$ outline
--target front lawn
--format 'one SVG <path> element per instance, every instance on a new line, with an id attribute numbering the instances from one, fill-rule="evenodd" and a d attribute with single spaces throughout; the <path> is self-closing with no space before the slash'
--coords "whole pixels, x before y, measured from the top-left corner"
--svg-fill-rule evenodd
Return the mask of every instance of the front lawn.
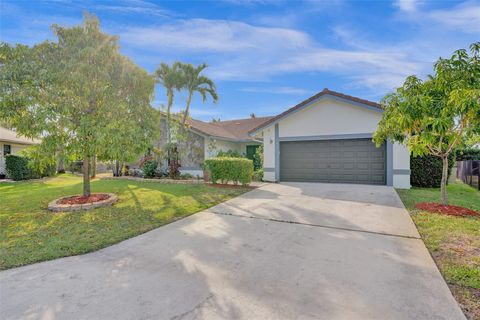
<path id="1" fill-rule="evenodd" d="M 471 319 L 480 319 L 480 218 L 470 217 L 456 217 L 436 214 L 418 210 L 414 208 L 416 202 L 440 202 L 440 189 L 413 188 L 409 190 L 396 190 L 409 211 L 427 247 L 430 251 L 450 288 L 466 315 Z M 461 206 L 480 212 L 480 192 L 469 186 L 462 183 L 453 183 L 448 186 L 449 204 Z"/>
<path id="2" fill-rule="evenodd" d="M 61 213 L 53 213 L 46 210 L 48 203 L 57 198 L 69 195 L 80 194 L 82 190 L 81 177 L 67 174 L 44 181 L 9 183 L 0 183 L 0 270 L 41 261 L 93 251 L 145 232 L 175 220 L 205 209 L 250 190 L 249 188 L 223 188 L 204 185 L 168 184 L 122 180 L 92 180 L 92 192 L 114 192 L 119 196 L 119 202 L 113 206 L 84 211 Z"/>

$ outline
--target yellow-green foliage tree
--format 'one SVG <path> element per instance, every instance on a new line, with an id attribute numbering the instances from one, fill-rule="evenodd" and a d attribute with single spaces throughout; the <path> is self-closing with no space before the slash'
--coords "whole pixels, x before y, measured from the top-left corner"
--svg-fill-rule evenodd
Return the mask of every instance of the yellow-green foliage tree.
<path id="1" fill-rule="evenodd" d="M 443 205 L 448 203 L 446 187 L 448 171 L 448 156 L 466 141 L 480 131 L 480 42 L 470 45 L 470 55 L 465 49 L 457 50 L 450 59 L 439 59 L 434 66 L 434 74 L 429 76 L 424 82 L 415 76 L 411 76 L 406 79 L 402 87 L 397 88 L 395 92 L 388 95 L 383 99 L 385 110 L 374 136 L 374 140 L 378 146 L 384 143 L 387 138 L 405 144 L 414 155 L 433 155 L 442 159 L 443 167 L 441 185 L 441 196 Z"/>
<path id="2" fill-rule="evenodd" d="M 155 79 L 126 57 L 120 54 L 117 37 L 106 34 L 101 31 L 99 21 L 95 16 L 85 14 L 84 25 L 67 28 L 56 25 L 51 26 L 58 40 L 55 42 L 46 41 L 31 47 L 21 45 L 11 46 L 2 43 L 1 50 L 2 64 L 0 68 L 1 97 L 0 104 L 0 119 L 6 119 L 22 135 L 29 137 L 42 137 L 42 142 L 38 154 L 45 158 L 54 159 L 56 151 L 60 150 L 72 157 L 82 158 L 84 162 L 83 195 L 90 196 L 89 158 L 96 155 L 101 159 L 110 160 L 119 159 L 127 161 L 144 152 L 151 144 L 157 133 L 158 113 L 150 105 L 154 90 Z"/>

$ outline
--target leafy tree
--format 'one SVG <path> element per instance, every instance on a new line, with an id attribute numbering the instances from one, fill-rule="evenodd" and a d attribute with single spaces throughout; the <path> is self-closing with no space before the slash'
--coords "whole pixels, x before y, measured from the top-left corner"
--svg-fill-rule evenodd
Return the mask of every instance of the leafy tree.
<path id="1" fill-rule="evenodd" d="M 448 59 L 439 59 L 434 66 L 435 75 L 431 75 L 424 82 L 415 76 L 409 76 L 401 87 L 383 99 L 385 110 L 374 136 L 374 140 L 378 146 L 388 138 L 406 144 L 414 156 L 433 155 L 442 159 L 443 165 L 441 185 L 441 196 L 443 204 L 448 204 L 448 200 L 446 187 L 448 171 L 448 156 L 467 139 L 480 131 L 480 43 L 475 43 L 470 46 L 470 55 L 463 49 L 455 51 L 452 57 Z"/>
<path id="2" fill-rule="evenodd" d="M 186 89 L 188 93 L 185 110 L 183 114 L 182 124 L 185 126 L 186 120 L 189 114 L 189 109 L 194 93 L 197 92 L 201 95 L 203 102 L 206 102 L 208 94 L 212 97 L 214 103 L 217 103 L 218 97 L 216 90 L 216 86 L 212 80 L 199 74 L 208 66 L 205 64 L 201 64 L 196 67 L 191 64 L 186 64 L 180 63 L 179 66 L 182 73 L 182 77 L 180 85 L 180 89 Z"/>
<path id="3" fill-rule="evenodd" d="M 83 177 L 83 195 L 90 196 L 89 160 L 95 155 L 102 160 L 129 159 L 145 150 L 157 133 L 155 129 L 158 119 L 158 113 L 149 105 L 153 97 L 154 78 L 127 58 L 120 54 L 116 37 L 105 34 L 100 29 L 99 20 L 94 16 L 85 13 L 84 25 L 67 28 L 56 25 L 51 26 L 58 39 L 56 42 L 45 41 L 30 48 L 22 45 L 12 46 L 2 43 L 0 56 L 4 61 L 0 71 L 1 94 L 0 107 L 0 119 L 8 119 L 18 133 L 28 137 L 42 137 L 42 143 L 39 147 L 45 157 L 54 157 L 57 151 L 61 150 L 71 158 L 83 159 L 84 166 Z"/>

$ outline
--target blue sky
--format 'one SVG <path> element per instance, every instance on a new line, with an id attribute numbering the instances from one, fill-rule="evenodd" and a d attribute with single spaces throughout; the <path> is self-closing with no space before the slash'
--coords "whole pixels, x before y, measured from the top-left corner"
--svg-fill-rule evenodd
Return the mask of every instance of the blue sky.
<path id="1" fill-rule="evenodd" d="M 480 2 L 398 0 L 394 1 L 308 1 L 232 0 L 203 2 L 122 0 L 116 1 L 14 1 L 0 0 L 0 40 L 10 43 L 34 44 L 47 39 L 54 39 L 49 27 L 51 24 L 74 25 L 81 23 L 84 10 L 97 15 L 105 32 L 119 36 L 121 52 L 152 73 L 160 62 L 182 61 L 197 64 L 204 62 L 209 65 L 206 74 L 216 82 L 220 99 L 218 104 L 203 103 L 198 98 L 193 101 L 192 116 L 201 120 L 244 118 L 253 112 L 258 116 L 277 114 L 327 87 L 331 89 L 363 98 L 378 101 L 411 74 L 423 76 L 431 72 L 433 62 L 440 56 L 446 57 L 459 48 L 467 48 L 472 42 L 480 40 Z M 153 105 L 157 107 L 166 100 L 162 88 L 158 87 Z M 186 100 L 185 94 L 179 94 L 175 103 L 177 109 L 182 108 Z"/>

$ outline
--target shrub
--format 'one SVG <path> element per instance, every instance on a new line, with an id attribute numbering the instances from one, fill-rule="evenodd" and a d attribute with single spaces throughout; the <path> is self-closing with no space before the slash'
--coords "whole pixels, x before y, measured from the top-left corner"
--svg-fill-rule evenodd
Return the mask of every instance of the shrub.
<path id="1" fill-rule="evenodd" d="M 263 144 L 257 148 L 255 153 L 254 156 L 254 169 L 258 171 L 260 169 L 262 169 L 262 176 L 263 174 L 264 153 L 264 148 Z"/>
<path id="2" fill-rule="evenodd" d="M 32 173 L 28 166 L 28 159 L 26 158 L 14 155 L 7 155 L 5 161 L 7 176 L 12 179 L 17 181 L 18 180 L 22 180 L 31 179 Z"/>
<path id="3" fill-rule="evenodd" d="M 180 174 L 179 178 L 183 180 L 187 180 L 192 179 L 195 177 L 192 174 L 188 173 L 183 173 L 181 174 Z"/>
<path id="4" fill-rule="evenodd" d="M 243 157 L 239 152 L 231 150 L 226 151 L 222 151 L 222 150 L 218 152 L 216 157 L 218 158 L 223 157 L 239 158 L 243 158 Z"/>
<path id="5" fill-rule="evenodd" d="M 140 169 L 129 169 L 129 176 L 138 177 L 143 177 L 144 175 L 143 171 Z"/>
<path id="6" fill-rule="evenodd" d="M 236 184 L 239 183 L 245 185 L 251 182 L 253 175 L 253 161 L 249 159 L 243 158 L 237 158 L 222 157 L 218 158 L 212 158 L 205 160 L 205 165 L 209 173 L 212 182 L 215 183 L 220 179 L 224 184 L 230 181 Z"/>
<path id="7" fill-rule="evenodd" d="M 158 162 L 155 160 L 149 160 L 143 163 L 143 173 L 144 177 L 149 178 L 154 178 L 155 176 L 156 170 L 158 166 Z"/>
<path id="8" fill-rule="evenodd" d="M 420 157 L 411 157 L 410 161 L 411 173 L 411 178 L 410 178 L 412 186 L 419 187 L 440 187 L 442 174 L 442 168 L 443 166 L 441 158 L 431 155 Z M 455 157 L 452 153 L 449 157 L 449 161 L 448 176 L 450 176 L 451 170 L 453 166 Z"/>
<path id="9" fill-rule="evenodd" d="M 458 150 L 456 152 L 456 159 L 457 161 L 472 160 L 480 160 L 480 149 L 470 148 L 466 148 L 468 149 Z"/>
<path id="10" fill-rule="evenodd" d="M 7 155 L 5 160 L 7 176 L 13 180 L 21 180 L 34 179 L 54 175 L 56 171 L 56 167 L 55 164 L 48 164 L 41 173 L 38 169 L 35 169 L 31 162 L 32 162 L 29 158 L 15 155 Z"/>
<path id="11" fill-rule="evenodd" d="M 259 169 L 254 172 L 254 180 L 257 181 L 262 181 L 263 179 L 264 172 L 263 169 Z"/>

